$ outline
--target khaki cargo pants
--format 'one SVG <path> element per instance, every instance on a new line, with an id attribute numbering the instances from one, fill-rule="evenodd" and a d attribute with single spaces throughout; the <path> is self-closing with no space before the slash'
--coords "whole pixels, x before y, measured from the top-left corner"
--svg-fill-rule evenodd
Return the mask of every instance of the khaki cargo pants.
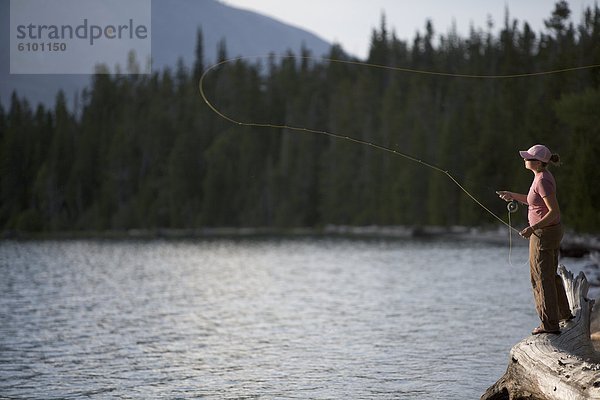
<path id="1" fill-rule="evenodd" d="M 530 238 L 530 244 L 529 248 L 531 280 L 537 312 L 542 323 L 542 329 L 549 331 L 559 331 L 559 320 L 570 318 L 571 312 L 561 277 L 557 275 L 559 248 L 563 233 L 562 224 L 537 229 Z"/>

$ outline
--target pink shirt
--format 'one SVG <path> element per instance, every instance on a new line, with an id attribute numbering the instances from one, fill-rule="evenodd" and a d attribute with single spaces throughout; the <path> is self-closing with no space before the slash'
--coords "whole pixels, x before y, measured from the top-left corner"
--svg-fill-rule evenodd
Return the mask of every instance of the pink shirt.
<path id="1" fill-rule="evenodd" d="M 536 174 L 533 181 L 527 196 L 528 210 L 528 218 L 530 226 L 537 224 L 549 211 L 543 199 L 543 198 L 556 193 L 556 183 L 552 174 L 549 171 L 545 170 Z M 554 221 L 550 221 L 548 225 L 553 225 L 560 222 L 560 215 Z"/>

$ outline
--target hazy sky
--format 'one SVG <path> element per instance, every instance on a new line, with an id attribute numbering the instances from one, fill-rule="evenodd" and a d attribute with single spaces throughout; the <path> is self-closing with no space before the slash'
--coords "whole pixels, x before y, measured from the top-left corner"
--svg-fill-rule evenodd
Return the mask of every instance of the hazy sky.
<path id="1" fill-rule="evenodd" d="M 432 19 L 436 34 L 446 34 L 454 21 L 459 34 L 467 36 L 471 25 L 486 30 L 488 15 L 494 22 L 494 31 L 503 26 L 506 6 L 508 7 L 511 19 L 516 19 L 521 22 L 527 21 L 535 32 L 545 30 L 543 20 L 548 18 L 554 8 L 555 0 L 370 0 L 220 0 L 229 5 L 259 12 L 290 24 L 309 30 L 327 41 L 340 43 L 345 50 L 362 58 L 366 57 L 372 30 L 379 27 L 382 13 L 385 13 L 389 30 L 395 30 L 397 37 L 404 40 L 413 39 L 417 30 L 423 32 L 426 19 Z M 568 0 L 572 12 L 571 19 L 575 24 L 580 23 L 584 8 L 597 4 L 598 0 Z"/>

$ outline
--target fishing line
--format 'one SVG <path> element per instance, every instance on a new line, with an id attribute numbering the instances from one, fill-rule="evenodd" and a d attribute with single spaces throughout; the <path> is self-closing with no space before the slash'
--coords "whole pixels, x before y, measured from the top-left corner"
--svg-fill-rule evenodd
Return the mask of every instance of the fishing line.
<path id="1" fill-rule="evenodd" d="M 515 200 L 511 200 L 507 205 L 507 211 L 509 230 L 509 255 L 508 259 L 509 261 L 509 265 L 513 266 L 512 261 L 512 233 L 511 214 L 516 212 L 518 209 L 518 202 Z"/>
<path id="2" fill-rule="evenodd" d="M 507 223 L 472 195 L 449 171 L 415 157 L 406 153 L 368 141 L 328 131 L 288 125 L 263 122 L 245 122 L 226 115 L 211 103 L 204 90 L 204 80 L 211 71 L 225 64 L 243 60 L 273 57 L 273 55 L 263 56 L 242 56 L 223 60 L 210 66 L 204 71 L 199 80 L 199 91 L 202 98 L 209 108 L 217 115 L 235 125 L 247 127 L 268 128 L 294 131 L 302 133 L 310 133 L 322 135 L 363 145 L 399 156 L 443 174 L 449 179 L 474 202 L 509 229 L 511 250 L 512 252 L 512 230 L 520 232 L 510 224 L 510 210 L 509 214 L 509 222 Z M 541 76 L 588 69 L 600 67 L 600 64 L 573 67 L 546 71 L 514 74 L 498 75 L 463 74 L 423 70 L 391 66 L 357 61 L 332 59 L 323 57 L 280 55 L 280 59 L 289 58 L 304 60 L 321 61 L 387 70 L 406 73 L 457 78 L 478 79 L 512 79 Z"/>

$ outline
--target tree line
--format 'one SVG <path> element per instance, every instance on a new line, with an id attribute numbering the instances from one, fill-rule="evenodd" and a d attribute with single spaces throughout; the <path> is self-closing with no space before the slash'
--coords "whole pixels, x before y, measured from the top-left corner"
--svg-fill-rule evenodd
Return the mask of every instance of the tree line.
<path id="1" fill-rule="evenodd" d="M 33 107 L 14 92 L 9 106 L 0 105 L 0 227 L 6 231 L 57 231 L 224 227 L 319 227 L 327 225 L 452 225 L 485 226 L 499 223 L 442 173 L 402 157 L 323 135 L 270 127 L 255 127 L 233 124 L 212 112 L 199 96 L 198 83 L 205 68 L 202 30 L 198 31 L 195 65 L 189 67 L 183 64 L 149 75 L 96 73 L 89 88 L 83 91 L 79 109 L 68 108 L 63 92 L 57 94 L 54 108 Z M 204 77 L 205 93 L 221 112 L 239 121 L 294 126 L 336 133 L 384 146 L 436 166 L 449 173 L 494 213 L 506 217 L 505 205 L 493 192 L 498 189 L 526 192 L 532 179 L 517 152 L 541 142 L 560 154 L 564 165 L 554 169 L 562 213 L 567 227 L 582 232 L 600 231 L 600 171 L 597 166 L 600 149 L 600 67 L 507 78 L 468 78 L 408 72 L 341 62 L 356 61 L 335 44 L 326 59 L 312 58 L 309 50 L 256 60 L 240 59 L 217 66 Z M 577 26 L 571 21 L 568 3 L 559 1 L 545 23 L 546 31 L 537 33 L 507 15 L 500 33 L 474 28 L 463 38 L 453 30 L 437 35 L 431 22 L 409 42 L 398 39 L 383 16 L 379 28 L 373 30 L 367 63 L 426 71 L 470 75 L 514 75 L 600 64 L 600 8 L 587 8 Z M 225 42 L 217 48 L 217 60 L 228 59 Z M 132 56 L 126 71 L 136 72 L 136 59 Z M 526 221 L 522 209 L 517 223 Z"/>

